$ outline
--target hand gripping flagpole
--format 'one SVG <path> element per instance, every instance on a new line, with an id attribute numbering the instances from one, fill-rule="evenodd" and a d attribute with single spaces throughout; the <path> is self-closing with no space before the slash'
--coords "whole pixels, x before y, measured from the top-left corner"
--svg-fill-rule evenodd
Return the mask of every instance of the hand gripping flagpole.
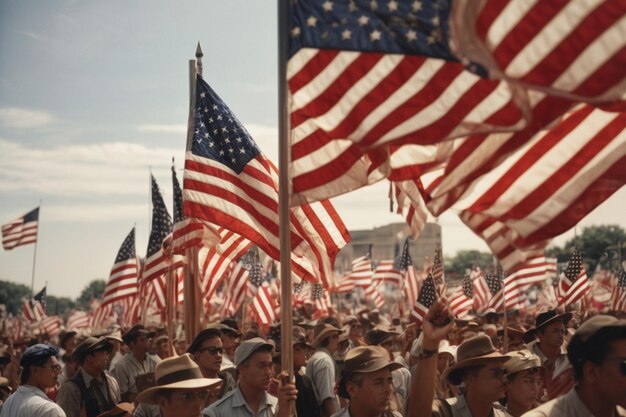
<path id="1" fill-rule="evenodd" d="M 290 190 L 289 166 L 290 158 L 290 132 L 288 112 L 288 92 L 286 82 L 286 73 L 288 41 L 287 37 L 290 19 L 289 0 L 280 0 L 278 9 L 279 75 L 278 85 L 279 121 L 279 215 L 280 259 L 281 267 L 280 271 L 281 311 L 281 345 L 282 369 L 288 372 L 290 381 L 294 381 L 294 376 L 292 352 L 292 294 L 291 271 L 290 220 L 290 212 L 289 208 Z"/>

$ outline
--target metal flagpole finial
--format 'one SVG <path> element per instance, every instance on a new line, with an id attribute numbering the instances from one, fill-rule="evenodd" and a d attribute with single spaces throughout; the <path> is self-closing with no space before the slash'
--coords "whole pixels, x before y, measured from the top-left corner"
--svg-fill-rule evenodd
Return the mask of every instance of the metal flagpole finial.
<path id="1" fill-rule="evenodd" d="M 196 67 L 197 65 L 197 75 L 198 73 L 201 77 L 202 75 L 202 71 L 203 67 L 202 62 L 203 53 L 202 48 L 200 44 L 200 42 L 198 42 L 195 57 L 196 55 L 197 62 Z"/>

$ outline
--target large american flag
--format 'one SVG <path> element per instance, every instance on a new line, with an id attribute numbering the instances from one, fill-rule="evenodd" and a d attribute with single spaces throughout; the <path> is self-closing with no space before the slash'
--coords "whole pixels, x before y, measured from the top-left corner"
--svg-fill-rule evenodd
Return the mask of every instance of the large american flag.
<path id="1" fill-rule="evenodd" d="M 582 257 L 579 251 L 575 248 L 564 273 L 565 276 L 571 284 L 560 303 L 566 307 L 580 300 L 591 289 L 589 282 L 582 260 Z"/>
<path id="2" fill-rule="evenodd" d="M 275 260 L 279 259 L 278 178 L 276 167 L 263 154 L 244 127 L 228 107 L 202 78 L 198 77 L 196 81 L 196 96 L 192 143 L 186 157 L 183 198 L 185 214 L 229 229 L 250 240 Z M 336 254 L 349 240 L 349 234 L 338 214 L 328 200 L 291 208 L 292 271 L 302 278 L 321 281 L 327 289 L 333 286 L 333 267 Z"/>
<path id="3" fill-rule="evenodd" d="M 1 230 L 2 234 L 2 242 L 4 250 L 10 250 L 16 247 L 33 243 L 36 243 L 38 227 L 39 207 L 18 218 L 3 225 Z"/>
<path id="4" fill-rule="evenodd" d="M 172 220 L 168 212 L 154 176 L 151 176 L 152 222 L 145 264 L 142 274 L 142 280 L 148 283 L 149 281 L 157 278 L 165 273 L 169 267 L 170 262 L 162 250 L 163 239 L 172 231 Z"/>
<path id="5" fill-rule="evenodd" d="M 138 292 L 138 276 L 139 272 L 138 263 L 135 250 L 135 228 L 133 227 L 123 242 L 116 257 L 105 288 L 102 302 L 100 307 L 105 308 L 106 306 L 125 299 L 136 297 Z"/>

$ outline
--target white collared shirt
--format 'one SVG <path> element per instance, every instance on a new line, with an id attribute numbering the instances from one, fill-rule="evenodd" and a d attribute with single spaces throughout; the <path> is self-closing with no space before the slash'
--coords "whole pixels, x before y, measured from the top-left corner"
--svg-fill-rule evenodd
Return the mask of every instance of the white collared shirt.
<path id="1" fill-rule="evenodd" d="M 30 417 L 34 416 L 41 417 L 67 417 L 62 408 L 47 397 L 45 393 L 36 387 L 28 385 L 20 385 L 17 389 L 7 400 L 4 404 L 0 413 L 0 417 Z"/>
<path id="2" fill-rule="evenodd" d="M 249 407 L 238 385 L 236 389 L 226 394 L 224 397 L 203 410 L 201 414 L 207 417 L 273 417 L 277 415 L 278 411 L 278 399 L 271 395 L 265 392 L 265 397 L 261 402 L 258 410 L 255 414 Z"/>

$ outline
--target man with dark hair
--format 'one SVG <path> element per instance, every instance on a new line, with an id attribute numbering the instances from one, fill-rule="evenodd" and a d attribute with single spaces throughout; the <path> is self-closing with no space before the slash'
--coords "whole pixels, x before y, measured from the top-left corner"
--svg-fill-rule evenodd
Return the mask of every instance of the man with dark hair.
<path id="1" fill-rule="evenodd" d="M 399 363 L 390 361 L 386 350 L 379 346 L 361 346 L 350 350 L 345 358 L 344 367 L 339 385 L 339 395 L 349 400 L 348 406 L 332 416 L 335 417 L 367 416 L 374 417 L 390 416 L 401 417 L 400 412 L 389 410 L 389 403 L 393 390 L 393 380 L 391 372 L 402 367 Z"/>
<path id="2" fill-rule="evenodd" d="M 588 320 L 578 328 L 568 346 L 568 358 L 573 367 L 577 385 L 565 395 L 548 402 L 524 415 L 524 417 L 555 417 L 559 416 L 576 417 L 590 416 L 603 417 L 626 416 L 626 347 L 626 320 L 604 315 L 598 315 Z"/>
<path id="3" fill-rule="evenodd" d="M 154 379 L 154 371 L 158 362 L 151 356 L 147 354 L 150 348 L 150 340 L 155 333 L 147 331 L 142 325 L 138 324 L 127 331 L 122 337 L 124 343 L 128 346 L 130 351 L 121 359 L 117 363 L 113 371 L 113 375 L 118 382 L 121 394 L 122 401 L 129 402 L 133 402 L 138 392 L 150 386 Z"/>
<path id="4" fill-rule="evenodd" d="M 218 329 L 212 328 L 201 330 L 186 351 L 191 354 L 192 359 L 197 363 L 204 378 L 218 378 L 222 380 L 221 386 L 209 392 L 209 396 L 204 406 L 207 407 L 225 395 L 236 387 L 236 382 L 229 372 L 221 371 L 224 350 L 221 333 Z"/>
<path id="5" fill-rule="evenodd" d="M 117 381 L 110 375 L 106 371 L 110 358 L 110 353 L 113 347 L 111 343 L 104 337 L 97 338 L 93 337 L 88 337 L 75 348 L 73 356 L 78 362 L 80 366 L 74 377 L 64 382 L 61 386 L 57 395 L 57 404 L 62 407 L 68 417 L 95 417 L 104 412 L 111 410 L 117 404 L 121 402 L 120 391 Z"/>
<path id="6" fill-rule="evenodd" d="M 329 417 L 339 410 L 339 403 L 334 391 L 337 373 L 336 366 L 333 356 L 338 349 L 340 329 L 328 324 L 325 324 L 318 329 L 317 335 L 313 341 L 313 345 L 317 350 L 311 357 L 308 362 L 306 368 L 306 374 L 312 381 L 320 412 L 321 417 Z"/>
<path id="7" fill-rule="evenodd" d="M 297 391 L 293 384 L 285 383 L 281 384 L 278 389 L 278 399 L 267 393 L 273 374 L 273 366 L 272 357 L 273 345 L 260 338 L 254 338 L 242 342 L 235 352 L 234 360 L 239 377 L 238 385 L 236 389 L 228 393 L 221 399 L 202 411 L 203 416 L 214 417 L 260 417 L 289 416 L 291 404 L 296 399 Z"/>
<path id="8" fill-rule="evenodd" d="M 60 352 L 54 347 L 43 344 L 35 344 L 24 351 L 20 363 L 22 369 L 21 384 L 13 394 L 5 402 L 0 413 L 0 417 L 67 417 L 62 408 L 50 400 L 44 392 L 45 388 L 56 386 L 61 369 L 56 356 Z"/>
<path id="9" fill-rule="evenodd" d="M 551 310 L 537 315 L 535 327 L 526 332 L 523 339 L 528 343 L 528 349 L 540 357 L 542 366 L 545 368 L 544 380 L 545 396 L 541 398 L 542 402 L 555 398 L 568 392 L 573 386 L 575 382 L 573 375 L 573 371 L 567 357 L 567 353 L 564 346 L 566 326 L 572 317 L 571 313 L 558 314 L 556 310 Z"/>

